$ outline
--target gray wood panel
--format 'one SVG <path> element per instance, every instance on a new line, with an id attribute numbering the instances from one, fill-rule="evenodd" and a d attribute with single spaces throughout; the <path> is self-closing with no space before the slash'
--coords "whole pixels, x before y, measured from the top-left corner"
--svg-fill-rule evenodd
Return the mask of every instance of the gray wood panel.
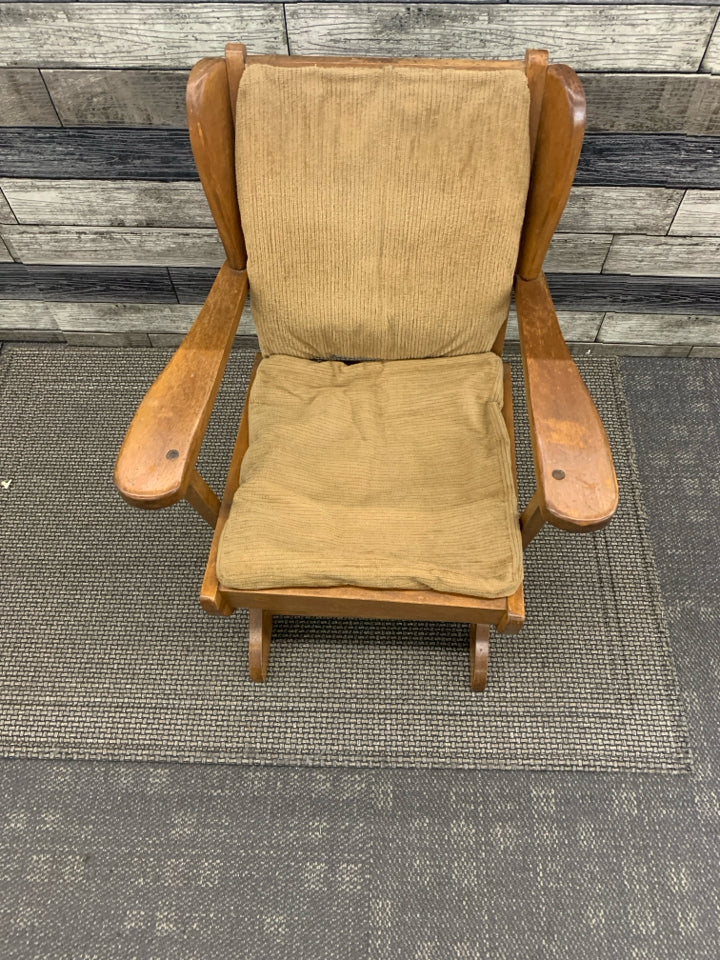
<path id="1" fill-rule="evenodd" d="M 720 314 L 720 280 L 709 278 L 616 275 L 604 273 L 598 275 L 548 274 L 548 281 L 555 304 L 559 310 L 568 311 L 638 313 L 664 313 L 713 315 Z M 185 271 L 173 270 L 173 282 L 177 290 L 180 281 L 174 274 L 184 274 L 187 278 L 183 286 L 184 302 L 189 302 L 189 296 L 204 284 L 203 270 L 190 269 Z M 202 275 L 193 280 L 195 274 Z"/>
<path id="2" fill-rule="evenodd" d="M 185 127 L 187 123 L 185 98 L 188 70 L 102 70 L 44 69 L 42 74 L 63 124 L 67 126 L 99 126 L 108 125 Z"/>
<path id="3" fill-rule="evenodd" d="M 544 263 L 544 269 L 550 272 L 601 273 L 610 245 L 613 236 L 605 234 L 585 234 L 559 233 L 554 236 Z"/>
<path id="4" fill-rule="evenodd" d="M 613 239 L 603 272 L 627 275 L 641 275 L 720 278 L 720 238 L 650 237 L 617 236 Z"/>
<path id="5" fill-rule="evenodd" d="M 178 181 L 166 183 L 154 181 L 7 179 L 0 179 L 0 184 L 19 222 L 27 224 L 38 223 L 65 225 L 212 227 L 213 221 L 200 182 Z M 630 232 L 662 235 L 668 231 L 684 191 L 660 188 L 618 187 L 580 187 L 573 189 L 559 229 L 565 233 L 593 233 Z"/>
<path id="6" fill-rule="evenodd" d="M 497 58 L 522 57 L 527 47 L 547 47 L 556 61 L 566 61 L 579 70 L 645 72 L 697 72 L 717 15 L 716 8 L 703 6 L 666 6 L 529 4 L 523 5 L 429 4 L 408 5 L 375 3 L 293 3 L 286 6 L 290 51 L 295 54 L 458 56 Z"/>
<path id="7" fill-rule="evenodd" d="M 587 342 L 595 340 L 598 331 L 604 316 L 604 312 L 590 312 L 558 311 L 557 316 L 566 341 Z M 514 303 L 511 307 L 507 331 L 507 339 L 512 342 L 519 340 L 518 323 L 516 309 Z"/>
<path id="8" fill-rule="evenodd" d="M 626 343 L 631 342 L 687 345 L 696 344 L 720 344 L 720 315 L 640 314 L 606 313 L 597 338 L 602 342 L 613 342 Z"/>
<path id="9" fill-rule="evenodd" d="M 0 224 L 13 223 L 17 222 L 9 204 L 1 189 L 0 191 Z"/>
<path id="10" fill-rule="evenodd" d="M 0 236 L 0 262 L 13 262 L 14 259 L 4 241 Z"/>
<path id="11" fill-rule="evenodd" d="M 40 3 L 0 3 L 0 66 L 93 67 L 189 68 L 201 57 L 222 55 L 228 39 L 242 38 L 254 53 L 287 53 L 282 5 L 267 3 L 146 3 L 126 2 L 104 3 Z"/>
<path id="12" fill-rule="evenodd" d="M 702 72 L 716 74 L 720 74 L 720 19 L 719 17 L 700 68 Z"/>
<path id="13" fill-rule="evenodd" d="M 595 343 L 590 345 L 589 354 L 595 356 L 642 356 L 665 357 L 687 357 L 692 349 L 689 345 L 668 345 L 636 343 L 629 344 L 607 343 Z"/>
<path id="14" fill-rule="evenodd" d="M 38 69 L 0 69 L 0 126 L 60 126 L 60 121 Z"/>
<path id="15" fill-rule="evenodd" d="M 2 228 L 2 235 L 24 264 L 73 264 L 133 266 L 221 266 L 225 259 L 224 251 L 216 229 L 70 227 L 9 225 Z"/>
<path id="16" fill-rule="evenodd" d="M 58 328 L 64 332 L 134 333 L 157 334 L 162 333 L 185 334 L 197 317 L 200 307 L 194 304 L 120 303 L 103 302 L 61 303 L 49 303 L 49 309 Z M 255 330 L 250 311 L 246 305 L 241 318 L 238 334 L 253 335 Z"/>
<path id="17" fill-rule="evenodd" d="M 18 221 L 24 224 L 122 226 L 153 227 L 213 227 L 214 223 L 201 184 L 196 181 L 178 181 L 166 183 L 154 181 L 0 179 L 0 186 Z"/>
<path id="18" fill-rule="evenodd" d="M 720 358 L 720 345 L 714 346 L 693 346 L 690 350 L 689 356 L 693 357 L 710 358 Z"/>
<path id="19" fill-rule="evenodd" d="M 720 237 L 720 190 L 689 190 L 681 203 L 670 230 L 671 235 L 706 236 Z"/>
<path id="20" fill-rule="evenodd" d="M 670 74 L 584 74 L 580 76 L 586 92 L 588 125 L 590 131 L 625 133 L 670 133 L 696 135 L 720 135 L 720 77 Z"/>
<path id="21" fill-rule="evenodd" d="M 20 300 L 0 299 L 0 339 L 5 331 L 12 330 L 58 330 L 57 325 L 46 303 L 39 300 Z"/>
<path id="22" fill-rule="evenodd" d="M 558 230 L 571 233 L 579 232 L 667 234 L 683 196 L 683 191 L 666 188 L 574 186 L 572 190 Z"/>
<path id="23" fill-rule="evenodd" d="M 15 264 L 4 267 L 0 264 L 0 291 L 10 288 L 14 291 L 12 295 L 26 299 L 42 298 L 49 301 L 76 302 L 80 301 L 99 302 L 176 303 L 178 299 L 167 268 L 107 267 L 52 265 L 29 266 Z M 12 274 L 3 278 L 3 273 Z M 19 268 L 23 273 L 16 273 Z"/>
<path id="24" fill-rule="evenodd" d="M 588 102 L 588 129 L 592 131 L 615 132 L 654 132 L 720 135 L 720 77 L 667 74 L 585 74 L 581 75 Z M 184 127 L 186 123 L 185 92 L 188 70 L 102 70 L 44 69 L 42 73 L 62 122 L 68 126 L 107 125 Z"/>

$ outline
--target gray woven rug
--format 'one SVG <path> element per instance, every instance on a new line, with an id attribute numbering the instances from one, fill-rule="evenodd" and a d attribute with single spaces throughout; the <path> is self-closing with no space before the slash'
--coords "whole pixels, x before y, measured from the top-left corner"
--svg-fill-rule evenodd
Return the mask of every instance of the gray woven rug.
<path id="1" fill-rule="evenodd" d="M 469 692 L 466 625 L 276 617 L 269 684 L 253 685 L 247 674 L 247 619 L 242 612 L 227 620 L 207 617 L 197 599 L 211 532 L 186 503 L 154 514 L 136 511 L 122 503 L 111 482 L 115 456 L 138 401 L 170 355 L 163 351 L 9 347 L 0 360 L 1 415 L 0 458 L 0 495 L 0 753 L 4 756 L 317 765 L 686 771 L 690 765 L 688 739 L 644 517 L 634 452 L 617 360 L 593 358 L 579 364 L 606 422 L 617 462 L 622 494 L 619 514 L 604 532 L 579 538 L 547 528 L 526 556 L 527 625 L 519 635 L 492 638 L 489 688 L 480 695 Z M 253 354 L 233 354 L 200 467 L 219 488 L 228 465 Z M 532 491 L 532 463 L 520 386 L 521 366 L 514 364 L 519 465 L 523 502 Z"/>

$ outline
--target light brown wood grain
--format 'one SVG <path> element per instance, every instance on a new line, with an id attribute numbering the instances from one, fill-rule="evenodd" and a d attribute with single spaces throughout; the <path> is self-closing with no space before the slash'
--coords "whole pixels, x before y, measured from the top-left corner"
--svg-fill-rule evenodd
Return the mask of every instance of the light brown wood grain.
<path id="1" fill-rule="evenodd" d="M 610 445 L 599 414 L 563 339 L 545 279 L 542 275 L 534 280 L 516 279 L 516 300 L 537 484 L 537 500 L 534 504 L 544 519 L 563 529 L 578 532 L 600 529 L 608 523 L 617 509 L 619 493 Z M 527 515 L 525 527 L 531 533 L 535 510 Z"/>
<path id="2" fill-rule="evenodd" d="M 539 274 L 555 230 L 561 217 L 571 189 L 583 141 L 585 126 L 585 100 L 581 84 L 575 72 L 565 65 L 552 64 L 547 70 L 534 160 L 519 253 L 517 273 L 525 279 L 533 279 Z"/>
<path id="3" fill-rule="evenodd" d="M 235 180 L 234 128 L 226 64 L 222 57 L 200 60 L 192 69 L 187 88 L 187 112 L 191 145 L 205 193 L 223 243 L 230 267 L 237 270 L 245 269 L 246 251 L 241 227 Z"/>
<path id="4" fill-rule="evenodd" d="M 167 506 L 185 497 L 193 475 L 198 454 L 214 404 L 247 294 L 248 284 L 246 272 L 235 271 L 226 263 L 221 269 L 205 304 L 181 346 L 145 396 L 131 424 L 119 454 L 115 470 L 115 482 L 122 496 L 134 506 L 152 509 Z"/>

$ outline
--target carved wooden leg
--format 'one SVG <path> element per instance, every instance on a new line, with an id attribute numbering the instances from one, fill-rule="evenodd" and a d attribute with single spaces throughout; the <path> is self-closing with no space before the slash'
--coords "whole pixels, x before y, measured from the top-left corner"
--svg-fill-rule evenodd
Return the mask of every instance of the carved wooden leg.
<path id="1" fill-rule="evenodd" d="M 490 628 L 488 624 L 470 624 L 470 683 L 472 691 L 483 691 L 486 685 L 488 672 Z"/>
<path id="2" fill-rule="evenodd" d="M 249 667 L 251 679 L 256 682 L 266 682 L 271 644 L 272 620 L 272 613 L 262 609 L 249 609 Z"/>

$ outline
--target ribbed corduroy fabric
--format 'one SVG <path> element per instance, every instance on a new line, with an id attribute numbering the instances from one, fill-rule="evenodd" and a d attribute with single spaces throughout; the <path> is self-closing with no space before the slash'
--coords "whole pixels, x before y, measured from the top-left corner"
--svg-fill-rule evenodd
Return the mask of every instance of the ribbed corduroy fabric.
<path id="1" fill-rule="evenodd" d="M 522 553 L 508 434 L 502 416 L 502 362 L 494 353 L 458 357 L 349 364 L 276 355 L 261 360 L 249 398 L 249 446 L 242 464 L 240 482 L 220 544 L 216 571 L 223 586 L 241 588 L 350 584 L 367 587 L 438 590 L 484 597 L 509 596 L 522 580 Z"/>
<path id="2" fill-rule="evenodd" d="M 243 74 L 238 90 L 236 150 L 238 193 L 247 250 L 253 313 L 263 353 L 323 358 L 402 359 L 488 352 L 508 312 L 529 180 L 528 87 L 523 71 L 386 66 L 288 68 L 251 63 Z"/>

